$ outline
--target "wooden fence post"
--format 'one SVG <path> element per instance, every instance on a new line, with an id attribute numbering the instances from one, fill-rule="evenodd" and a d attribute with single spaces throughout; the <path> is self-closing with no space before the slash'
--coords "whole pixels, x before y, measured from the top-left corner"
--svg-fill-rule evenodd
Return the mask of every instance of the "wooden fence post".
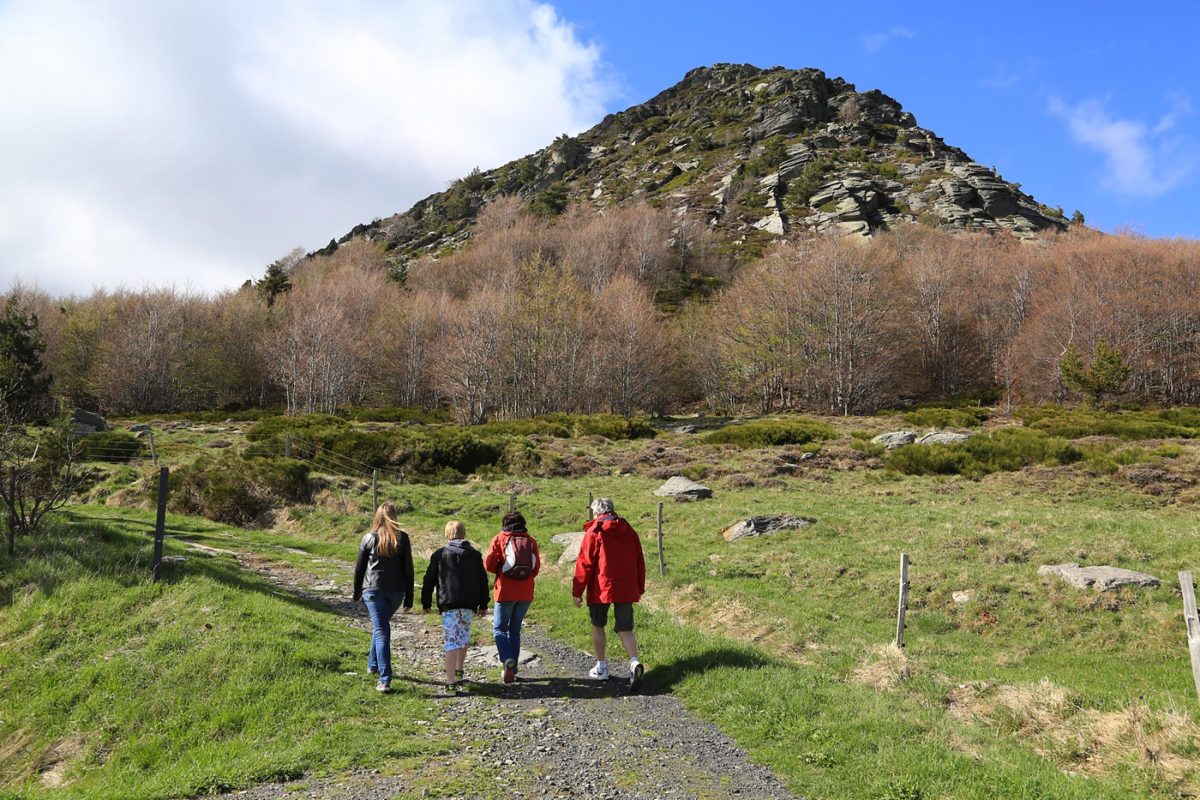
<path id="1" fill-rule="evenodd" d="M 509 512 L 512 512 L 516 510 L 516 493 L 510 493 L 509 502 Z"/>
<path id="2" fill-rule="evenodd" d="M 372 470 L 372 514 L 379 507 L 378 490 L 378 468 Z"/>
<path id="3" fill-rule="evenodd" d="M 901 553 L 900 560 L 900 574 L 898 611 L 896 635 L 896 646 L 902 649 L 904 645 L 906 607 L 909 584 L 908 578 L 909 558 L 906 553 Z"/>
<path id="4" fill-rule="evenodd" d="M 1193 677 L 1197 692 L 1200 697 L 1200 618 L 1197 611 L 1197 604 L 1191 571 L 1180 571 L 1178 575 L 1183 596 L 1184 608 L 1184 616 L 1187 629 L 1188 645 Z"/>
<path id="5" fill-rule="evenodd" d="M 587 512 L 584 519 L 590 520 L 592 517 L 592 513 L 591 508 L 593 501 L 593 496 L 592 492 L 589 492 L 588 497 L 588 501 Z"/>
<path id="6" fill-rule="evenodd" d="M 291 456 L 292 439 L 290 434 L 285 434 L 284 451 L 284 457 L 290 458 Z"/>
<path id="7" fill-rule="evenodd" d="M 163 553 L 163 543 L 165 531 L 165 517 L 168 489 L 168 483 L 169 471 L 167 467 L 161 467 L 159 475 L 158 497 L 153 556 L 153 579 L 156 583 L 160 578 Z"/>
<path id="8" fill-rule="evenodd" d="M 153 430 L 149 430 L 148 435 L 153 464 L 158 466 L 158 458 L 156 452 Z"/>
<path id="9" fill-rule="evenodd" d="M 8 472 L 8 542 L 8 554 L 10 557 L 15 555 L 15 544 L 16 512 L 15 506 L 16 500 L 16 474 L 15 466 L 10 465 Z"/>
<path id="10" fill-rule="evenodd" d="M 665 565 L 663 543 L 663 503 L 659 501 L 657 509 L 657 545 L 660 577 L 665 575 Z"/>

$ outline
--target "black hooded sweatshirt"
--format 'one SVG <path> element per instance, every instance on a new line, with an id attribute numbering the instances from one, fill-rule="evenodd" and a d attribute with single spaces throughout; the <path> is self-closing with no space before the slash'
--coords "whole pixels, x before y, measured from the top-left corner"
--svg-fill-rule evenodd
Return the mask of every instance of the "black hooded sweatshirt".
<path id="1" fill-rule="evenodd" d="M 423 582 L 421 602 L 424 609 L 430 609 L 435 587 L 437 592 L 438 610 L 443 612 L 455 609 L 486 610 L 488 603 L 488 581 L 481 553 L 465 540 L 452 540 L 432 554 Z"/>

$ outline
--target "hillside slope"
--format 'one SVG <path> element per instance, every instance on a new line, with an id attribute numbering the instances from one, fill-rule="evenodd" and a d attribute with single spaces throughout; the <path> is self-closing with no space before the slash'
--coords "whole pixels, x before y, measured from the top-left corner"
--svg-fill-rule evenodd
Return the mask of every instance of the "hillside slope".
<path id="1" fill-rule="evenodd" d="M 357 237 L 380 242 L 399 258 L 443 252 L 468 239 L 476 213 L 492 198 L 508 195 L 523 197 L 537 214 L 555 214 L 571 202 L 598 208 L 647 202 L 708 223 L 736 253 L 793 231 L 836 231 L 863 236 L 903 221 L 957 229 L 1007 231 L 1022 239 L 1036 238 L 1042 231 L 1065 229 L 1061 211 L 1043 205 L 916 122 L 897 101 L 877 90 L 861 92 L 841 78 L 830 78 L 817 69 L 763 69 L 749 65 L 720 64 L 691 70 L 680 82 L 646 102 L 605 118 L 595 127 L 575 137 L 562 136 L 538 152 L 486 172 L 476 170 L 439 193 L 423 199 L 406 212 L 358 226 L 324 251 Z"/>

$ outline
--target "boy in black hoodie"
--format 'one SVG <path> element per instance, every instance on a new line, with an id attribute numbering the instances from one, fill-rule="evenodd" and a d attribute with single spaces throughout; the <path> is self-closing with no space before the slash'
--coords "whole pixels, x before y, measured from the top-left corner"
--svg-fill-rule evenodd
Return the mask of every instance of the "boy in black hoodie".
<path id="1" fill-rule="evenodd" d="M 432 554 L 423 582 L 421 599 L 423 611 L 427 613 L 431 608 L 434 590 L 436 586 L 438 608 L 442 615 L 444 637 L 446 692 L 453 695 L 464 680 L 464 659 L 470 639 L 470 625 L 475 613 L 486 614 L 488 602 L 488 582 L 481 553 L 465 540 L 465 525 L 460 520 L 449 521 L 445 529 L 447 544 Z"/>

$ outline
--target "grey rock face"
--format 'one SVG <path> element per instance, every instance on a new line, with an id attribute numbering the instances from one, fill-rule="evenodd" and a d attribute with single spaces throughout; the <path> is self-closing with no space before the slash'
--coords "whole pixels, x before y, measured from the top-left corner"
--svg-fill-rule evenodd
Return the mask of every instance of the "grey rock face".
<path id="1" fill-rule="evenodd" d="M 790 515 L 764 515 L 741 520 L 726 528 L 721 531 L 722 536 L 728 541 L 734 541 L 741 538 L 773 534 L 783 531 L 798 530 L 816 522 L 813 518 Z"/>
<path id="2" fill-rule="evenodd" d="M 683 500 L 692 500 L 703 499 L 712 497 L 713 493 L 711 489 L 681 476 L 673 476 L 654 492 L 655 496 L 668 497 Z"/>
<path id="3" fill-rule="evenodd" d="M 564 550 L 558 560 L 559 564 L 573 563 L 577 558 L 584 533 L 581 531 L 557 534 L 551 537 L 551 541 L 564 546 Z"/>
<path id="4" fill-rule="evenodd" d="M 923 435 L 916 439 L 915 444 L 921 445 L 934 444 L 951 444 L 964 441 L 971 436 L 968 434 L 945 431 L 940 432 L 933 432 Z"/>
<path id="5" fill-rule="evenodd" d="M 88 433 L 108 430 L 107 420 L 97 413 L 87 411 L 78 407 L 73 410 L 71 420 L 75 424 L 77 433 L 85 432 Z M 81 427 L 91 428 L 91 430 L 81 431 Z"/>
<path id="6" fill-rule="evenodd" d="M 1161 583 L 1160 579 L 1148 574 L 1109 566 L 1083 567 L 1075 562 L 1055 565 L 1044 565 L 1038 568 L 1038 575 L 1059 577 L 1077 588 L 1093 588 L 1097 591 L 1105 591 L 1125 586 L 1133 586 L 1151 588 L 1158 587 Z"/>
<path id="7" fill-rule="evenodd" d="M 877 435 L 871 439 L 871 443 L 884 445 L 888 449 L 894 449 L 906 445 L 912 444 L 917 438 L 916 434 L 912 431 L 900 430 Z"/>

